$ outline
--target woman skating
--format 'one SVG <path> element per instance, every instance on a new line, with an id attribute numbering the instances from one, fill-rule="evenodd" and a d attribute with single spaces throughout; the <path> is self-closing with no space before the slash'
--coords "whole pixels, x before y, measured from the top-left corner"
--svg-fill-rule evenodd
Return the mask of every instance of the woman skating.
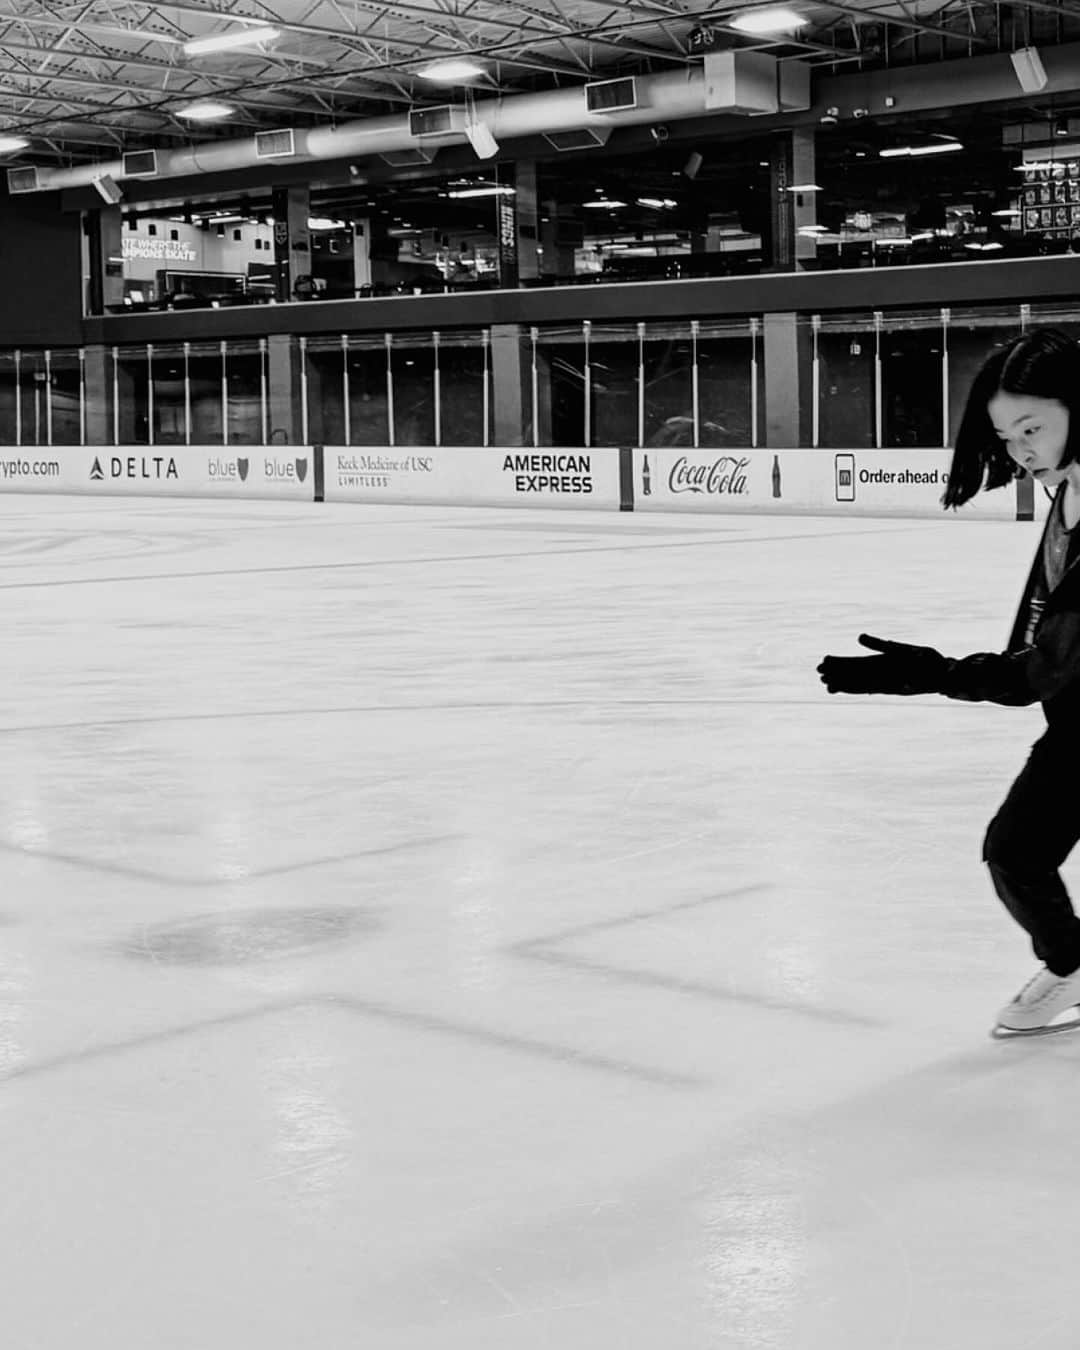
<path id="1" fill-rule="evenodd" d="M 995 1035 L 1040 1034 L 1062 1026 L 1054 1021 L 1080 1004 L 1080 924 L 1058 870 L 1080 837 L 1080 798 L 1074 786 L 1080 744 L 1080 520 L 1080 346 L 1059 330 L 1036 328 L 991 355 L 974 379 L 960 426 L 943 503 L 955 509 L 981 490 L 1001 487 L 1025 471 L 1056 493 L 1006 650 L 951 659 L 932 649 L 860 635 L 859 644 L 879 654 L 867 657 L 826 656 L 817 669 L 830 693 L 908 695 L 938 693 L 956 699 L 1014 705 L 1042 702 L 1048 725 L 987 831 L 982 851 L 996 892 L 1016 921 L 1027 931 L 1042 967 L 999 1014 Z M 1080 1025 L 1075 1011 L 1063 1025 Z"/>

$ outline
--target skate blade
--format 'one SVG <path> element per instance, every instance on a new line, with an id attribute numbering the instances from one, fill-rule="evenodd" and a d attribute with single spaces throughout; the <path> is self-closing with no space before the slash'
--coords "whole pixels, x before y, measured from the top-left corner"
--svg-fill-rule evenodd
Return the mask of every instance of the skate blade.
<path id="1" fill-rule="evenodd" d="M 1062 1021 L 1046 1026 L 1028 1029 L 1011 1029 L 996 1024 L 990 1034 L 993 1039 L 1003 1041 L 1055 1035 L 1080 1029 L 1080 1005 L 1071 1009 L 1071 1016 Z"/>

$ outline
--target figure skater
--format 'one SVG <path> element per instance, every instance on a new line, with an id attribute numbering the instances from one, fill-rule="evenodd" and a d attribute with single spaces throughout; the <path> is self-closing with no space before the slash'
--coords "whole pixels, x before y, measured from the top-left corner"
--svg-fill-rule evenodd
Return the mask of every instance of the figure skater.
<path id="1" fill-rule="evenodd" d="M 1080 797 L 1075 796 L 1075 763 L 1080 742 L 1080 476 L 1080 346 L 1059 329 L 1031 329 L 989 357 L 973 381 L 956 440 L 943 505 L 955 509 L 980 491 L 999 488 L 1026 472 L 1044 486 L 1057 488 L 1005 652 L 950 659 L 933 649 L 861 635 L 858 642 L 878 655 L 858 657 L 826 656 L 817 669 L 829 693 L 912 695 L 938 693 L 953 699 L 1019 706 L 1041 701 L 1048 724 L 986 832 L 982 854 L 999 899 L 1029 935 L 1041 968 L 998 1015 L 994 1036 L 1035 1035 L 1080 1026 L 1080 924 L 1058 870 L 1080 837 Z"/>

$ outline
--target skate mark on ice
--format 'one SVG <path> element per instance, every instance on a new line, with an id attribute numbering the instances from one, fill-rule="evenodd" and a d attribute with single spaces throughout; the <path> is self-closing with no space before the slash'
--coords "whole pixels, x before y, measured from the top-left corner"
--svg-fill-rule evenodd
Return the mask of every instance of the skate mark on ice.
<path id="1" fill-rule="evenodd" d="M 712 982 L 689 979 L 642 968 L 579 956 L 565 949 L 565 944 L 590 935 L 667 919 L 676 913 L 749 896 L 773 889 L 772 885 L 757 883 L 664 907 L 658 910 L 644 910 L 582 925 L 510 944 L 502 950 L 519 958 L 598 976 L 604 979 L 727 1003 L 735 1003 L 771 1011 L 791 1013 L 834 1024 L 879 1029 L 887 1025 L 882 1019 L 853 1011 L 810 1004 Z"/>

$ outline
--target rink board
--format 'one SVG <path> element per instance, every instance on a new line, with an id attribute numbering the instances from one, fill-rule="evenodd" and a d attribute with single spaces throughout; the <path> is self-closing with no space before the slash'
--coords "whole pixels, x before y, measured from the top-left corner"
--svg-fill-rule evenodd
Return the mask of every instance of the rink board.
<path id="1" fill-rule="evenodd" d="M 472 447 L 468 448 L 359 447 L 324 446 L 325 500 L 375 503 L 544 507 L 558 509 L 620 509 L 620 451 L 616 449 L 552 449 Z"/>
<path id="2" fill-rule="evenodd" d="M 829 515 L 939 517 L 953 451 L 937 449 L 839 451 L 806 449 L 638 449 L 633 452 L 634 511 L 709 513 L 811 511 Z M 1014 520 L 1017 515 L 1017 496 L 1014 484 L 995 492 L 981 493 L 955 513 L 959 517 Z"/>
<path id="3" fill-rule="evenodd" d="M 0 492 L 143 496 L 266 498 L 314 501 L 314 459 L 311 447 L 213 446 L 190 445 L 161 447 L 0 447 Z"/>

